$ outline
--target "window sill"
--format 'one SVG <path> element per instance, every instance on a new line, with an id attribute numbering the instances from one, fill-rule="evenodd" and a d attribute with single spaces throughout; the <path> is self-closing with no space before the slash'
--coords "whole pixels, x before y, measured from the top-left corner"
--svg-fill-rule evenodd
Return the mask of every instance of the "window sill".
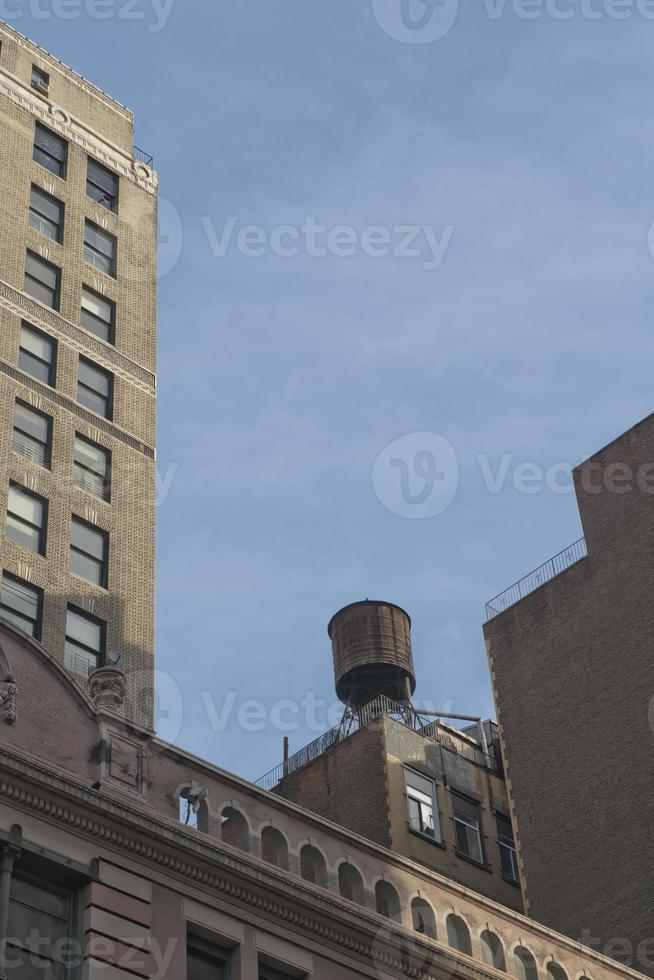
<path id="1" fill-rule="evenodd" d="M 458 850 L 454 850 L 457 857 L 488 873 L 492 874 L 493 872 L 491 867 L 486 863 L 480 862 L 473 858 Z"/>
<path id="2" fill-rule="evenodd" d="M 447 850 L 447 845 L 443 842 L 429 835 L 416 830 L 408 825 L 409 833 L 417 838 L 422 840 L 443 850 Z"/>
<path id="3" fill-rule="evenodd" d="M 514 879 L 504 875 L 502 877 L 505 882 L 520 890 L 521 888 L 520 882 Z"/>

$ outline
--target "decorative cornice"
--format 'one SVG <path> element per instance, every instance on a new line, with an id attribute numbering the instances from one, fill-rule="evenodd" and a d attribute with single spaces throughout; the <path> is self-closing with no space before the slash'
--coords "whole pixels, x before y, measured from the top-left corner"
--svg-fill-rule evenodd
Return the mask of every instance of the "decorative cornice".
<path id="1" fill-rule="evenodd" d="M 0 372 L 9 377 L 53 403 L 58 405 L 97 429 L 109 436 L 120 441 L 151 459 L 155 460 L 155 450 L 114 424 L 90 412 L 71 399 L 25 375 L 15 367 L 0 360 Z"/>
<path id="2" fill-rule="evenodd" d="M 133 115 L 132 111 L 72 68 L 64 63 L 30 39 L 5 22 L 0 20 L 0 31 L 10 36 L 17 45 L 30 53 L 44 59 L 70 81 L 77 85 L 81 90 L 104 103 L 110 108 L 120 114 L 129 122 L 133 122 Z"/>
<path id="3" fill-rule="evenodd" d="M 167 873 L 177 874 L 237 902 L 241 902 L 365 959 L 417 980 L 430 980 L 441 972 L 461 974 L 474 980 L 495 980 L 494 970 L 487 971 L 435 942 L 431 942 L 374 913 L 340 899 L 336 900 L 301 880 L 290 880 L 290 876 L 242 852 L 236 852 L 224 845 L 208 845 L 173 825 L 147 815 L 139 808 L 130 808 L 92 793 L 35 763 L 28 763 L 4 749 L 0 751 L 0 797 L 45 816 L 123 851 L 163 867 Z M 19 785 L 9 777 L 13 772 L 35 783 L 39 782 L 78 805 L 74 808 Z M 129 833 L 110 826 L 109 819 L 131 824 Z M 147 833 L 155 841 L 140 840 L 134 830 Z M 80 803 L 96 811 L 96 816 L 81 811 Z M 234 881 L 229 876 L 239 874 L 243 881 Z M 420 965 L 430 964 L 426 973 Z M 296 908 L 300 901 L 308 908 Z M 186 852 L 182 857 L 173 848 Z"/>
<path id="4" fill-rule="evenodd" d="M 72 116 L 62 108 L 36 95 L 18 79 L 4 68 L 0 68 L 0 95 L 4 95 L 19 107 L 29 112 L 46 126 L 62 135 L 65 139 L 78 145 L 81 149 L 109 167 L 125 179 L 129 180 L 151 195 L 156 196 L 158 189 L 158 175 L 144 164 L 132 158 L 131 154 L 115 144 L 111 143 L 80 120 Z"/>
<path id="5" fill-rule="evenodd" d="M 110 346 L 65 318 L 56 311 L 45 306 L 0 278 L 0 303 L 13 314 L 26 319 L 62 340 L 79 353 L 88 356 L 90 352 L 96 361 L 119 377 L 151 396 L 156 394 L 156 376 L 111 345 Z"/>

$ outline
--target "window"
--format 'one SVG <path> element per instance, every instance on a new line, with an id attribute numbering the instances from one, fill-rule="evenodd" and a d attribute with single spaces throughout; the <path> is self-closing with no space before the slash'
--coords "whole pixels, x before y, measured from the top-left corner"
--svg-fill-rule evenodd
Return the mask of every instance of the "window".
<path id="1" fill-rule="evenodd" d="M 84 239 L 84 248 L 83 252 L 85 261 L 107 275 L 116 277 L 116 257 L 117 243 L 115 237 L 90 221 L 86 219 Z"/>
<path id="2" fill-rule="evenodd" d="M 89 524 L 77 517 L 73 516 L 71 526 L 70 551 L 70 569 L 73 574 L 103 588 L 107 588 L 108 568 L 108 537 L 107 533 Z"/>
<path id="3" fill-rule="evenodd" d="M 82 286 L 82 293 L 80 322 L 83 327 L 102 339 L 110 343 L 114 344 L 115 320 L 115 303 L 101 296 L 86 286 Z"/>
<path id="4" fill-rule="evenodd" d="M 250 850 L 249 839 L 249 829 L 247 821 L 241 812 L 231 807 L 226 807 L 221 814 L 221 835 L 223 842 L 235 847 L 246 852 Z"/>
<path id="5" fill-rule="evenodd" d="M 46 415 L 17 400 L 15 410 L 14 425 L 12 439 L 12 450 L 45 468 L 50 468 L 52 436 L 52 419 Z"/>
<path id="6" fill-rule="evenodd" d="M 552 960 L 547 965 L 546 971 L 547 975 L 547 980 L 568 980 L 568 975 L 561 965 Z"/>
<path id="7" fill-rule="evenodd" d="M 113 376 L 108 372 L 98 367 L 91 362 L 80 356 L 79 361 L 78 378 L 77 401 L 93 412 L 111 420 L 113 412 Z"/>
<path id="8" fill-rule="evenodd" d="M 358 870 L 351 864 L 344 862 L 339 865 L 338 872 L 339 888 L 340 895 L 344 898 L 361 905 L 364 905 L 364 886 L 362 877 Z"/>
<path id="9" fill-rule="evenodd" d="M 433 780 L 427 778 L 408 768 L 405 768 L 405 774 L 409 823 L 411 829 L 439 841 L 441 837 L 436 803 L 435 786 Z"/>
<path id="10" fill-rule="evenodd" d="M 380 915 L 398 922 L 401 920 L 401 913 L 399 897 L 395 889 L 389 882 L 383 880 L 376 882 L 375 891 L 376 910 Z"/>
<path id="11" fill-rule="evenodd" d="M 94 160 L 90 158 L 88 159 L 86 192 L 89 197 L 112 212 L 117 212 L 118 194 L 118 176 Z"/>
<path id="12" fill-rule="evenodd" d="M 42 70 L 36 66 L 32 66 L 31 83 L 31 88 L 37 91 L 46 97 L 49 93 L 49 74 Z"/>
<path id="13" fill-rule="evenodd" d="M 61 270 L 56 266 L 42 258 L 34 252 L 27 250 L 26 258 L 25 281 L 24 290 L 32 297 L 47 306 L 55 310 L 59 309 Z"/>
<path id="14" fill-rule="evenodd" d="M 41 555 L 45 554 L 45 545 L 47 518 L 47 501 L 16 483 L 11 482 L 9 487 L 8 506 L 6 520 L 6 537 L 10 540 L 33 552 Z"/>
<path id="15" fill-rule="evenodd" d="M 503 945 L 498 936 L 494 933 L 488 930 L 484 930 L 481 934 L 480 939 L 482 954 L 484 962 L 498 970 L 506 972 L 506 963 Z"/>
<path id="16" fill-rule="evenodd" d="M 436 922 L 434 912 L 430 904 L 422 898 L 414 898 L 411 903 L 413 927 L 416 932 L 423 934 L 433 939 L 437 938 Z"/>
<path id="17" fill-rule="evenodd" d="M 74 482 L 76 486 L 107 502 L 110 500 L 111 477 L 111 452 L 76 433 L 75 438 L 74 461 Z"/>
<path id="18" fill-rule="evenodd" d="M 448 939 L 448 943 L 452 948 L 470 956 L 472 955 L 472 943 L 469 929 L 463 919 L 459 916 L 452 914 L 447 917 L 446 923 Z"/>
<path id="19" fill-rule="evenodd" d="M 302 847 L 300 854 L 301 876 L 303 879 L 319 886 L 323 888 L 327 888 L 327 870 L 325 858 L 322 854 L 316 847 L 307 844 Z"/>
<path id="20" fill-rule="evenodd" d="M 64 662 L 66 667 L 73 672 L 86 676 L 92 670 L 102 665 L 105 656 L 106 634 L 105 623 L 69 605 L 67 612 Z"/>
<path id="21" fill-rule="evenodd" d="M 33 160 L 58 177 L 65 179 L 66 175 L 68 143 L 64 139 L 37 122 L 35 133 L 35 139 L 33 153 Z"/>
<path id="22" fill-rule="evenodd" d="M 70 959 L 73 910 L 73 897 L 71 893 L 32 877 L 16 873 L 11 880 L 10 892 L 7 954 L 8 964 L 7 974 L 18 978 L 39 977 L 62 978 L 67 975 L 67 963 Z"/>
<path id="23" fill-rule="evenodd" d="M 19 368 L 27 374 L 49 386 L 54 387 L 56 379 L 56 357 L 57 345 L 54 339 L 26 323 L 22 323 L 21 327 L 19 353 Z"/>
<path id="24" fill-rule="evenodd" d="M 187 980 L 227 980 L 228 975 L 229 952 L 198 937 L 189 936 L 187 942 Z"/>
<path id="25" fill-rule="evenodd" d="M 534 957 L 530 951 L 522 946 L 518 946 L 514 951 L 515 968 L 516 974 L 520 980 L 539 980 L 538 968 Z"/>
<path id="26" fill-rule="evenodd" d="M 262 857 L 264 861 L 286 870 L 289 868 L 288 845 L 285 838 L 281 832 L 272 827 L 268 826 L 263 829 L 261 836 Z"/>
<path id="27" fill-rule="evenodd" d="M 40 590 L 5 572 L 2 578 L 2 584 L 0 594 L 0 616 L 12 623 L 34 638 L 39 639 L 41 634 L 42 594 Z"/>
<path id="28" fill-rule="evenodd" d="M 454 820 L 456 837 L 456 848 L 458 853 L 480 864 L 484 864 L 485 860 L 481 835 L 481 809 L 479 804 L 472 800 L 458 795 L 453 795 Z"/>
<path id="29" fill-rule="evenodd" d="M 504 877 L 513 882 L 519 882 L 519 876 L 516 851 L 512 826 L 510 819 L 500 814 L 496 814 L 499 847 L 500 851 L 502 871 Z"/>
<path id="30" fill-rule="evenodd" d="M 260 962 L 259 965 L 258 976 L 258 980 L 291 980 L 290 975 Z"/>
<path id="31" fill-rule="evenodd" d="M 56 242 L 62 243 L 63 237 L 64 204 L 34 185 L 33 184 L 31 188 L 28 221 L 30 227 Z"/>

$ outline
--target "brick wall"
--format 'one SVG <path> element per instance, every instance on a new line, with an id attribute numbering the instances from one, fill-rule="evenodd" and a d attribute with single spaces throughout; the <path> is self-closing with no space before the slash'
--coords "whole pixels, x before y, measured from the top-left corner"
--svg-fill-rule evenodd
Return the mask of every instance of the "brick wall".
<path id="1" fill-rule="evenodd" d="M 517 822 L 529 915 L 576 938 L 595 936 L 596 948 L 629 961 L 638 969 L 654 975 L 653 906 L 649 876 L 654 857 L 654 797 L 648 788 L 654 762 L 652 698 L 654 694 L 654 601 L 654 416 L 648 418 L 583 464 L 574 474 L 578 503 L 590 555 L 490 622 L 485 631 L 512 801 Z"/>

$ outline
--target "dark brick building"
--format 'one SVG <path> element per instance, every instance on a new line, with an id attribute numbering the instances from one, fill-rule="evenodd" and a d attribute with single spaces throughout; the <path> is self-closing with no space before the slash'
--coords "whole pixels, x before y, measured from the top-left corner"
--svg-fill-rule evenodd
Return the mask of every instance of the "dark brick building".
<path id="1" fill-rule="evenodd" d="M 654 795 L 649 787 L 654 766 L 654 416 L 650 416 L 578 467 L 573 477 L 585 539 L 489 604 L 485 635 L 517 835 L 527 913 L 543 923 L 654 975 L 654 888 L 650 877 L 654 861 Z"/>

